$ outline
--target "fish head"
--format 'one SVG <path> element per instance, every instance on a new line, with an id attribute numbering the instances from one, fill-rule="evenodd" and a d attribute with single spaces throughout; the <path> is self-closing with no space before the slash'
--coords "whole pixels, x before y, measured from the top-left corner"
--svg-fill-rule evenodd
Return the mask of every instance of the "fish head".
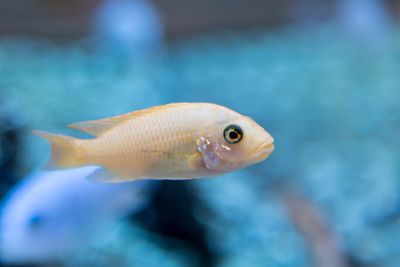
<path id="1" fill-rule="evenodd" d="M 207 137 L 203 138 L 204 142 L 202 147 L 204 151 L 203 156 L 203 160 L 207 168 L 213 171 L 222 172 L 227 172 L 242 168 L 265 160 L 274 151 L 274 139 L 266 130 L 249 117 L 241 115 L 233 112 L 222 121 L 216 122 L 211 128 Z"/>

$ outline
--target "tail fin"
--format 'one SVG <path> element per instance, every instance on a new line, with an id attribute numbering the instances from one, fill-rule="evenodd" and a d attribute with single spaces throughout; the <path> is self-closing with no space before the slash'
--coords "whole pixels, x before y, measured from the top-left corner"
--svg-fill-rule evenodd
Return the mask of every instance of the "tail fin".
<path id="1" fill-rule="evenodd" d="M 47 166 L 48 169 L 61 168 L 70 168 L 79 166 L 83 165 L 83 163 L 77 145 L 78 139 L 72 138 L 72 137 L 55 134 L 50 133 L 42 131 L 33 131 L 34 134 L 39 136 L 47 140 L 51 144 L 52 148 L 52 155 L 50 160 Z"/>

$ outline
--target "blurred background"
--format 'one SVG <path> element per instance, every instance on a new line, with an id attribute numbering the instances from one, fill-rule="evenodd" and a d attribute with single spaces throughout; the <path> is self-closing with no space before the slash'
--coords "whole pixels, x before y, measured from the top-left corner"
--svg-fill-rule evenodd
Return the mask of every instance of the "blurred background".
<path id="1" fill-rule="evenodd" d="M 247 266 L 312 267 L 400 267 L 400 89 L 400 1 L 394 0 L 168 0 L 0 0 L 0 266 L 112 266 L 243 267 Z M 221 104 L 252 117 L 276 138 L 276 149 L 270 158 L 261 164 L 217 178 L 189 181 L 171 181 L 131 183 L 121 187 L 87 183 L 85 178 L 93 169 L 45 172 L 40 170 L 49 155 L 49 145 L 31 134 L 31 129 L 41 129 L 77 136 L 86 136 L 65 127 L 68 123 L 111 116 L 160 104 L 182 101 L 203 101 Z"/>

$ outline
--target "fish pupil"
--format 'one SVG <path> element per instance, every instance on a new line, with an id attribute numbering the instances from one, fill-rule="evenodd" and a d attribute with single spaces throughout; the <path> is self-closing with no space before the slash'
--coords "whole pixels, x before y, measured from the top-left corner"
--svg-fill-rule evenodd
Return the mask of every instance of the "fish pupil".
<path id="1" fill-rule="evenodd" d="M 234 140 L 238 138 L 239 136 L 239 135 L 236 131 L 232 131 L 229 133 L 229 137 Z"/>
<path id="2" fill-rule="evenodd" d="M 41 228 L 44 224 L 44 220 L 42 216 L 40 215 L 33 215 L 29 220 L 29 225 L 32 229 L 37 230 Z"/>

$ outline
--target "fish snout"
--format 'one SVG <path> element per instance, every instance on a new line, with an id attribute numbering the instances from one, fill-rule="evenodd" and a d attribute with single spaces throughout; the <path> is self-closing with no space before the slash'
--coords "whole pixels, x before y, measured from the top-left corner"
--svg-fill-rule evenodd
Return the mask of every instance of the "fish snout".
<path id="1" fill-rule="evenodd" d="M 275 147 L 275 146 L 273 142 L 271 143 L 266 143 L 262 145 L 260 150 L 268 153 L 272 153 Z"/>
<path id="2" fill-rule="evenodd" d="M 273 142 L 265 142 L 258 146 L 258 147 L 255 152 L 254 158 L 255 162 L 259 162 L 264 160 L 269 157 L 269 156 L 274 150 L 275 146 Z"/>

